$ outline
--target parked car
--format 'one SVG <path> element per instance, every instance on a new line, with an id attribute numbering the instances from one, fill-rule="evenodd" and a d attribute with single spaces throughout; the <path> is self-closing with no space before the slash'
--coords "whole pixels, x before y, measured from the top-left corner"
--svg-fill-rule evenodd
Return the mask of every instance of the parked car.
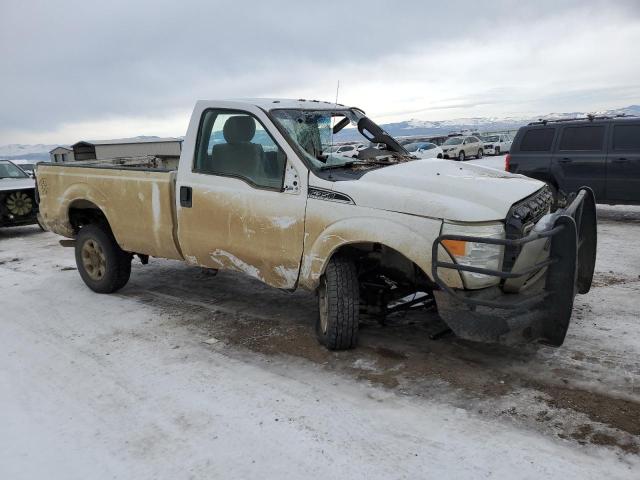
<path id="1" fill-rule="evenodd" d="M 403 145 L 406 150 L 413 155 L 419 158 L 443 158 L 443 149 L 434 144 L 427 142 L 416 142 L 404 145 Z"/>
<path id="2" fill-rule="evenodd" d="M 32 177 L 19 167 L 12 162 L 7 160 L 0 160 L 0 227 L 27 225 L 37 223 L 37 217 L 38 209 L 36 204 L 35 191 L 35 183 Z"/>
<path id="3" fill-rule="evenodd" d="M 127 285 L 134 256 L 146 264 L 150 257 L 177 259 L 194 266 L 241 271 L 271 286 L 287 290 L 302 289 L 317 293 L 318 307 L 315 328 L 319 341 L 329 349 L 344 349 L 356 346 L 361 311 L 379 315 L 416 306 L 415 295 L 437 306 L 439 315 L 458 336 L 475 341 L 514 343 L 538 341 L 557 346 L 563 342 L 570 319 L 574 295 L 589 291 L 595 262 L 596 230 L 595 206 L 589 189 L 582 190 L 565 210 L 550 213 L 551 194 L 543 182 L 471 164 L 459 165 L 443 160 L 418 161 L 358 108 L 340 107 L 328 102 L 268 99 L 245 101 L 199 101 L 194 108 L 177 171 L 155 168 L 127 168 L 111 163 L 39 164 L 36 174 L 42 219 L 52 231 L 74 240 L 77 270 L 87 286 L 98 293 L 111 293 Z M 356 159 L 324 154 L 335 125 L 350 125 L 366 139 L 386 145 L 387 150 L 365 149 Z M 257 129 L 262 134 L 260 144 L 254 141 Z M 393 305 L 411 295 L 415 300 Z"/>
<path id="4" fill-rule="evenodd" d="M 452 136 L 445 141 L 442 145 L 443 155 L 444 159 L 451 159 L 463 161 L 471 157 L 482 158 L 483 154 L 483 145 L 477 136 L 467 136 L 461 135 L 459 136 Z"/>
<path id="5" fill-rule="evenodd" d="M 640 204 L 640 117 L 591 117 L 583 119 L 535 122 L 520 128 L 515 137 L 511 152 L 506 161 L 506 171 L 518 173 L 547 182 L 559 204 L 565 203 L 572 194 L 585 185 L 593 190 L 598 203 L 613 204 Z"/>
<path id="6" fill-rule="evenodd" d="M 359 152 L 358 145 L 350 144 L 346 145 L 335 145 L 327 151 L 332 154 L 347 157 L 353 157 L 357 156 Z"/>
<path id="7" fill-rule="evenodd" d="M 483 145 L 483 153 L 490 155 L 500 155 L 509 152 L 512 144 L 512 139 L 509 135 L 505 134 L 496 134 L 482 137 Z"/>
<path id="8" fill-rule="evenodd" d="M 21 159 L 15 159 L 10 161 L 26 172 L 28 175 L 33 176 L 37 163 L 41 163 L 40 162 L 31 160 Z"/>

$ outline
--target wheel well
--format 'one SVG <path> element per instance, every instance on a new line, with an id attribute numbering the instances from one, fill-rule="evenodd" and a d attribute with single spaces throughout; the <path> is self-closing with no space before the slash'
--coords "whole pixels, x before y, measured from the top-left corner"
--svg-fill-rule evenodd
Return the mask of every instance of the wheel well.
<path id="1" fill-rule="evenodd" d="M 332 256 L 339 256 L 350 259 L 356 264 L 360 286 L 361 300 L 366 303 L 378 302 L 379 296 L 384 296 L 386 301 L 391 301 L 419 291 L 430 293 L 434 290 L 435 285 L 423 270 L 415 263 L 396 250 L 380 243 L 368 242 L 361 242 L 343 245 L 335 251 Z"/>
<path id="2" fill-rule="evenodd" d="M 90 224 L 101 224 L 109 226 L 108 220 L 101 209 L 93 203 L 87 200 L 76 200 L 70 205 L 68 213 L 69 222 L 76 234 L 82 226 Z"/>

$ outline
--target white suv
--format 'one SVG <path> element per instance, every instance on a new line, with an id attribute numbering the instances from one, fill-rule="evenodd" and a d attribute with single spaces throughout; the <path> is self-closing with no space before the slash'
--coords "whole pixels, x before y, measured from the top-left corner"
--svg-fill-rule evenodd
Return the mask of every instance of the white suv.
<path id="1" fill-rule="evenodd" d="M 483 143 L 475 136 L 455 136 L 447 139 L 442 145 L 443 155 L 445 159 L 453 159 L 463 161 L 473 156 L 477 158 L 482 158 L 483 154 Z"/>
<path id="2" fill-rule="evenodd" d="M 496 135 L 492 135 L 486 136 L 482 138 L 483 142 L 483 152 L 489 154 L 494 155 L 498 155 L 506 153 L 510 151 L 512 143 L 512 139 L 509 135 L 503 134 L 498 134 Z"/>

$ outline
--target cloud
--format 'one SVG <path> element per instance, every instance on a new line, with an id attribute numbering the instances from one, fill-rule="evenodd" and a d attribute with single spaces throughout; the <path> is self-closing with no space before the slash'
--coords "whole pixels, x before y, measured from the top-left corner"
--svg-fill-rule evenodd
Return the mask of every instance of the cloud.
<path id="1" fill-rule="evenodd" d="M 640 8 L 637 2 L 567 1 L 510 2 L 500 1 L 480 6 L 475 1 L 429 2 L 420 1 L 314 2 L 276 1 L 252 3 L 184 0 L 180 2 L 114 0 L 109 2 L 4 0 L 0 6 L 0 142 L 69 142 L 88 137 L 101 138 L 145 134 L 183 134 L 190 108 L 197 99 L 239 97 L 278 96 L 333 99 L 338 78 L 341 83 L 341 101 L 358 105 L 384 121 L 405 119 L 408 114 L 432 119 L 569 109 L 583 110 L 621 106 L 638 97 L 637 77 L 640 72 L 634 46 L 640 44 Z"/>

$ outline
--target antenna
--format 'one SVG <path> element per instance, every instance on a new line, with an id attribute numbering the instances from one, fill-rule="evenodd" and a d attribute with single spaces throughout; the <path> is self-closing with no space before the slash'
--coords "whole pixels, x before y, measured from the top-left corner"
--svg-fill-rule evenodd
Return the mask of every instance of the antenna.
<path id="1" fill-rule="evenodd" d="M 331 138 L 330 143 L 330 147 L 328 155 L 330 157 L 331 154 L 333 149 L 333 134 L 334 136 L 333 130 L 334 126 L 332 124 L 333 115 L 331 115 L 330 120 L 329 127 L 330 125 Z M 335 107 L 337 110 L 338 106 L 338 99 L 340 82 L 338 78 L 336 92 Z M 331 173 L 330 173 L 328 178 L 332 178 Z"/>

